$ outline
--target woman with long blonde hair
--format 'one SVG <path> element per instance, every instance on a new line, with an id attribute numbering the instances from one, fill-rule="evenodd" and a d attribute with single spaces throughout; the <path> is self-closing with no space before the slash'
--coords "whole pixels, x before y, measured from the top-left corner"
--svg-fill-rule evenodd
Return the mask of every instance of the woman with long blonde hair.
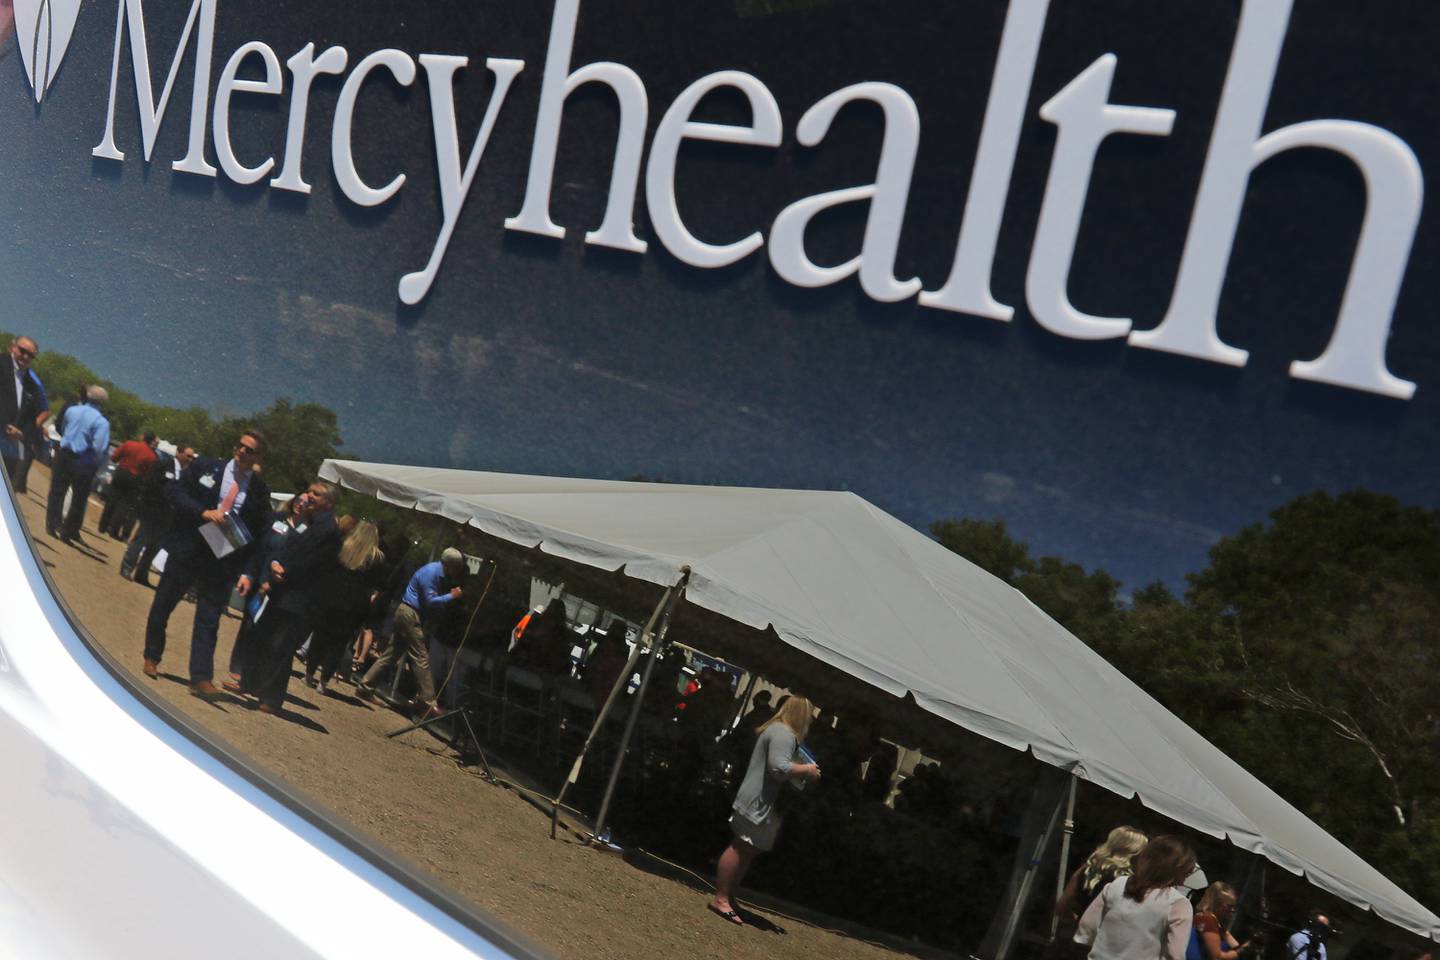
<path id="1" fill-rule="evenodd" d="M 745 776 L 735 798 L 730 822 L 733 838 L 717 863 L 716 893 L 707 908 L 736 925 L 744 922 L 734 907 L 733 896 L 758 852 L 772 850 L 782 821 L 775 807 L 781 791 L 788 783 L 819 779 L 821 770 L 817 764 L 805 762 L 799 750 L 809 730 L 815 710 L 809 699 L 793 695 L 781 705 L 773 717 L 760 726 Z"/>
<path id="2" fill-rule="evenodd" d="M 1201 960 L 1238 960 L 1242 953 L 1250 949 L 1250 942 L 1241 943 L 1224 927 L 1235 912 L 1237 901 L 1236 892 L 1227 882 L 1215 881 L 1208 886 L 1196 907 L 1194 919 L 1194 929 L 1200 948 Z"/>
<path id="3" fill-rule="evenodd" d="M 1123 825 L 1112 829 L 1103 843 L 1098 846 L 1072 874 L 1055 907 L 1056 916 L 1072 924 L 1078 921 L 1079 915 L 1104 885 L 1119 876 L 1128 876 L 1132 871 L 1132 860 L 1148 842 L 1147 836 L 1135 827 Z"/>
<path id="4" fill-rule="evenodd" d="M 324 612 L 317 619 L 306 661 L 306 684 L 315 688 L 322 696 L 327 694 L 330 681 L 337 670 L 347 644 L 358 632 L 370 610 L 370 604 L 380 586 L 384 558 L 377 526 L 370 520 L 351 521 L 343 525 L 344 535 L 323 596 Z"/>

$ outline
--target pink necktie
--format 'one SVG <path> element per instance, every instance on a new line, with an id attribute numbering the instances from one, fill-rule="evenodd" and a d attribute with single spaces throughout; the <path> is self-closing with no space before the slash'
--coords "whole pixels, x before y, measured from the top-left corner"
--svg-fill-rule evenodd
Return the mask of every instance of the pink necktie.
<path id="1" fill-rule="evenodd" d="M 230 490 L 225 496 L 219 507 L 220 512 L 228 516 L 234 504 L 240 489 L 240 485 L 237 477 Z"/>

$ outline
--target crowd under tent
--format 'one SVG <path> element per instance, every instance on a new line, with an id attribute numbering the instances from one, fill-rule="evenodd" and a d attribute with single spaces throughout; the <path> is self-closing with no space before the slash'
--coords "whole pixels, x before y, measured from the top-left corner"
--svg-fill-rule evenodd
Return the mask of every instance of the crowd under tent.
<path id="1" fill-rule="evenodd" d="M 596 590 L 623 577 L 654 585 L 656 595 L 691 570 L 675 620 L 714 640 L 716 654 L 742 660 L 803 690 L 861 684 L 887 693 L 923 741 L 951 724 L 1003 744 L 1147 807 L 1178 823 L 1265 858 L 1321 889 L 1415 935 L 1440 941 L 1440 919 L 1181 721 L 1016 590 L 853 493 L 588 480 L 327 460 L 320 476 L 377 499 L 467 525 L 505 542 L 594 568 Z M 996 955 L 1007 952 L 1014 917 Z"/>

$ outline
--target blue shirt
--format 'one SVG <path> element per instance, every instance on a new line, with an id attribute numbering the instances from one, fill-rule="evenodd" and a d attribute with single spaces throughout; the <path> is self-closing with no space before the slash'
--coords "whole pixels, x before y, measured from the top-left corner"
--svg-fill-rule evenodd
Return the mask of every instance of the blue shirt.
<path id="1" fill-rule="evenodd" d="M 442 611 L 444 606 L 453 599 L 448 590 L 441 588 L 444 577 L 442 561 L 434 561 L 419 568 L 409 581 L 402 600 L 403 604 L 411 607 L 419 613 L 423 623 Z"/>
<path id="2" fill-rule="evenodd" d="M 1308 949 L 1311 941 L 1311 936 L 1308 932 L 1302 931 L 1291 936 L 1287 943 L 1287 957 L 1291 960 L 1307 960 L 1309 953 Z M 1320 960 L 1327 960 L 1327 953 L 1325 943 L 1318 944 L 1317 955 Z"/>
<path id="3" fill-rule="evenodd" d="M 81 472 L 91 472 L 99 467 L 102 456 L 108 452 L 110 437 L 108 421 L 98 407 L 87 403 L 72 405 L 66 412 L 62 427 L 61 449 L 69 451 L 77 455 L 76 469 Z"/>

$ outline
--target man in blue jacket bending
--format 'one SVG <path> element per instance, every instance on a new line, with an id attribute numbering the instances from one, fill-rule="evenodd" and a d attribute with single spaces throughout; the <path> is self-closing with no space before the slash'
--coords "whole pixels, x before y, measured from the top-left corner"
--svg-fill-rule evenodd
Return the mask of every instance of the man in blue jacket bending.
<path id="1" fill-rule="evenodd" d="M 370 668 L 357 686 L 357 696 L 365 700 L 372 699 L 374 685 L 394 660 L 403 652 L 412 663 L 416 681 L 418 698 L 427 716 L 436 711 L 434 683 L 429 667 L 426 632 L 446 606 L 462 597 L 462 587 L 455 585 L 465 569 L 463 553 L 452 547 L 444 550 L 439 561 L 429 563 L 419 568 L 410 580 L 394 618 L 394 637 L 391 644 Z"/>

